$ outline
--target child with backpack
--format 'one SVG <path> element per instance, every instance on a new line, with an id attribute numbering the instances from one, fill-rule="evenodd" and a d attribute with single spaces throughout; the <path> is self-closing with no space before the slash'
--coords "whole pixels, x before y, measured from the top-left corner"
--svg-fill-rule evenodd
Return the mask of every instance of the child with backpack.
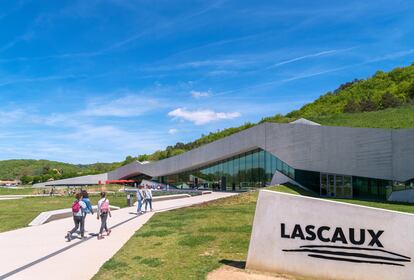
<path id="1" fill-rule="evenodd" d="M 82 201 L 85 203 L 86 207 L 82 212 L 83 212 L 83 218 L 84 228 L 86 225 L 86 218 L 87 214 L 89 214 L 93 215 L 94 213 L 92 205 L 90 201 L 88 193 L 86 190 L 82 190 L 81 193 L 82 197 Z"/>
<path id="2" fill-rule="evenodd" d="M 76 232 L 80 226 L 80 230 L 81 238 L 84 238 L 84 223 L 83 214 L 84 208 L 85 210 L 87 206 L 86 206 L 85 202 L 82 201 L 82 196 L 79 192 L 76 195 L 76 200 L 73 202 L 72 207 L 72 211 L 74 223 L 75 224 L 74 228 L 70 231 L 68 231 L 67 235 L 64 237 L 70 242 L 72 238 L 72 234 Z"/>
<path id="3" fill-rule="evenodd" d="M 110 206 L 109 201 L 106 196 L 106 192 L 101 192 L 101 198 L 98 202 L 97 211 L 97 220 L 101 219 L 101 225 L 98 237 L 99 240 L 104 238 L 102 235 L 104 228 L 107 233 L 107 236 L 109 236 L 111 232 L 111 231 L 107 226 L 107 222 L 108 214 L 110 218 L 111 217 Z"/>

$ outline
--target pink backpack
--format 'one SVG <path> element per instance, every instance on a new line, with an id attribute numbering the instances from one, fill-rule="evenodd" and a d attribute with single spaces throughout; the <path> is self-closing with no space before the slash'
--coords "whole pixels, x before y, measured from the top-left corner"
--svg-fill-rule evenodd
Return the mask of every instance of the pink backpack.
<path id="1" fill-rule="evenodd" d="M 100 209 L 101 213 L 108 213 L 109 211 L 109 201 L 106 199 L 102 202 L 101 207 Z"/>
<path id="2" fill-rule="evenodd" d="M 77 200 L 73 203 L 72 208 L 72 212 L 74 213 L 78 213 L 80 210 L 80 205 L 78 200 Z"/>

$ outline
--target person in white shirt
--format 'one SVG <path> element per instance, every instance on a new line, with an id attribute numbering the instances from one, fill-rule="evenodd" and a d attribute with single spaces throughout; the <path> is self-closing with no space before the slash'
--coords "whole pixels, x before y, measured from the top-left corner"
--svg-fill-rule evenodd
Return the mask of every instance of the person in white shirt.
<path id="1" fill-rule="evenodd" d="M 153 211 L 152 204 L 152 192 L 151 187 L 147 186 L 146 187 L 144 190 L 145 202 L 145 211 L 146 213 L 147 209 L 148 204 L 150 207 L 150 211 Z"/>
<path id="2" fill-rule="evenodd" d="M 74 228 L 70 231 L 69 230 L 67 234 L 65 237 L 69 242 L 72 238 L 72 234 L 76 232 L 80 226 L 80 232 L 81 238 L 84 238 L 84 218 L 83 213 L 86 209 L 87 207 L 86 203 L 82 200 L 82 195 L 79 193 L 76 194 L 76 199 L 72 205 L 72 211 L 74 223 L 75 224 Z"/>
<path id="3" fill-rule="evenodd" d="M 138 207 L 137 205 L 137 213 L 138 215 L 143 213 L 142 209 L 142 205 L 144 200 L 144 194 L 142 188 L 141 184 L 140 187 L 139 185 L 136 193 Z"/>
<path id="4" fill-rule="evenodd" d="M 98 202 L 97 209 L 97 220 L 101 219 L 101 225 L 100 230 L 98 235 L 98 239 L 103 239 L 104 237 L 102 236 L 104 228 L 108 237 L 112 231 L 107 227 L 107 222 L 108 214 L 110 218 L 111 216 L 110 205 L 105 192 L 101 192 L 101 198 Z"/>

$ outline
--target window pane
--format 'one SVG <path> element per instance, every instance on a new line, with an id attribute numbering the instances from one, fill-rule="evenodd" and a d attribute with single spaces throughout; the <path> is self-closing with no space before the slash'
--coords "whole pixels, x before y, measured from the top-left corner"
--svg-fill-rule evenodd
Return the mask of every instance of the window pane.
<path id="1" fill-rule="evenodd" d="M 282 172 L 286 175 L 288 175 L 288 165 L 286 163 L 282 162 Z"/>
<path id="2" fill-rule="evenodd" d="M 270 182 L 272 177 L 272 161 L 271 154 L 267 152 L 265 152 L 265 156 L 266 174 L 266 178 L 267 182 Z"/>
<path id="3" fill-rule="evenodd" d="M 294 169 L 293 168 L 289 166 L 289 177 L 293 179 L 295 178 Z"/>
<path id="4" fill-rule="evenodd" d="M 258 177 L 259 161 L 259 154 L 260 153 L 256 152 L 252 154 L 252 166 L 251 175 L 252 173 L 251 181 L 254 182 L 258 181 Z"/>
<path id="5" fill-rule="evenodd" d="M 235 182 L 236 186 L 238 186 L 240 182 L 239 173 L 240 158 L 238 157 L 234 159 L 234 184 Z"/>
<path id="6" fill-rule="evenodd" d="M 246 178 L 246 159 L 245 155 L 244 155 L 240 157 L 239 173 L 240 183 L 243 184 L 245 182 Z"/>
<path id="7" fill-rule="evenodd" d="M 246 168 L 245 166 L 246 172 L 246 176 L 245 181 L 247 182 L 251 182 L 252 180 L 252 171 L 253 161 L 253 157 L 251 153 L 250 152 L 247 156 L 246 154 Z"/>
<path id="8" fill-rule="evenodd" d="M 337 175 L 336 178 L 336 196 L 339 197 L 344 197 L 344 193 L 343 180 L 343 176 Z"/>
<path id="9" fill-rule="evenodd" d="M 283 171 L 282 165 L 282 161 L 279 159 L 277 159 L 277 170 L 281 172 Z"/>

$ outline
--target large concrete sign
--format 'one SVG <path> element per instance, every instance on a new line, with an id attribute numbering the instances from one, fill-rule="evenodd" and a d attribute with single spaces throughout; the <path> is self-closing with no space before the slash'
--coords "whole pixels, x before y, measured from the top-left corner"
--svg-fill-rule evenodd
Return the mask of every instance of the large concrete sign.
<path id="1" fill-rule="evenodd" d="M 247 262 L 247 268 L 251 269 L 284 273 L 312 277 L 316 279 L 371 280 L 414 280 L 414 215 L 318 199 L 280 193 L 266 190 L 262 190 L 259 195 L 254 221 Z"/>

